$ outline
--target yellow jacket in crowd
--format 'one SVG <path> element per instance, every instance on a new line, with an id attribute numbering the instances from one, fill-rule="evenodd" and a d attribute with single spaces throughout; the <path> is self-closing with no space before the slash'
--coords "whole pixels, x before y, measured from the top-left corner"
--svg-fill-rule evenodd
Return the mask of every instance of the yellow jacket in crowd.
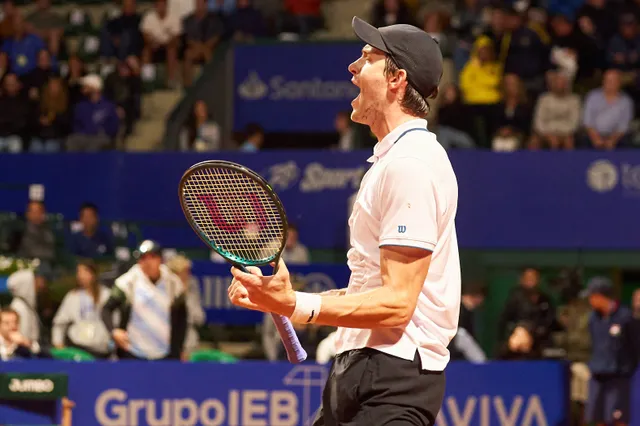
<path id="1" fill-rule="evenodd" d="M 493 51 L 493 42 L 488 36 L 481 36 L 475 41 L 471 57 L 460 73 L 459 84 L 463 99 L 465 103 L 478 105 L 483 104 L 494 104 L 499 102 L 502 97 L 501 91 L 502 71 L 502 66 L 495 58 Z M 481 48 L 485 51 L 480 52 Z"/>

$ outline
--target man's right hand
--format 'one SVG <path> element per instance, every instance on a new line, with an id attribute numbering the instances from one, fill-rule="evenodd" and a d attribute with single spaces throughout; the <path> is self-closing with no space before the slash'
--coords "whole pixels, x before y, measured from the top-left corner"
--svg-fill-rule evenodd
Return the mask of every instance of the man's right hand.
<path id="1" fill-rule="evenodd" d="M 123 329 L 114 329 L 112 333 L 112 336 L 116 345 L 120 348 L 127 351 L 129 350 L 129 339 L 127 331 Z"/>

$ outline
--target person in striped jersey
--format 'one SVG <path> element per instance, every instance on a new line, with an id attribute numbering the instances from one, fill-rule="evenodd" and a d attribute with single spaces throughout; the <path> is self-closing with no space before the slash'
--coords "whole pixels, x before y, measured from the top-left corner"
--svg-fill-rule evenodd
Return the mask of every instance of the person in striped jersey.
<path id="1" fill-rule="evenodd" d="M 187 327 L 187 311 L 184 287 L 179 277 L 163 264 L 161 247 L 156 241 L 146 240 L 139 247 L 135 254 L 138 263 L 116 280 L 110 296 L 103 309 L 102 319 L 117 345 L 117 354 L 120 359 L 141 359 L 146 360 L 179 359 L 184 345 Z M 119 325 L 113 325 L 113 313 L 117 309 L 122 314 Z"/>

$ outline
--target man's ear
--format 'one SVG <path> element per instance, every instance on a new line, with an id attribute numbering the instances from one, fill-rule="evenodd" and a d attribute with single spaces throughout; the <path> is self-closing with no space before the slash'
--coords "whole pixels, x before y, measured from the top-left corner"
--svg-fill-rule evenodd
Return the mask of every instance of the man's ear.
<path id="1" fill-rule="evenodd" d="M 405 70 L 404 69 L 400 69 L 393 75 L 389 76 L 388 81 L 389 85 L 392 90 L 397 90 L 404 86 L 403 85 L 407 83 L 407 74 Z"/>

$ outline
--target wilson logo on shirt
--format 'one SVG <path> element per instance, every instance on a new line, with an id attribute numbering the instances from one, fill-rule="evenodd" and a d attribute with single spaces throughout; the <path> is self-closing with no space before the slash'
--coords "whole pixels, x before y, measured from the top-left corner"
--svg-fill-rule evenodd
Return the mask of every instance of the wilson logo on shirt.
<path id="1" fill-rule="evenodd" d="M 399 225 L 398 228 L 398 233 L 402 233 L 401 234 L 405 233 L 407 228 L 406 227 L 405 225 Z"/>

